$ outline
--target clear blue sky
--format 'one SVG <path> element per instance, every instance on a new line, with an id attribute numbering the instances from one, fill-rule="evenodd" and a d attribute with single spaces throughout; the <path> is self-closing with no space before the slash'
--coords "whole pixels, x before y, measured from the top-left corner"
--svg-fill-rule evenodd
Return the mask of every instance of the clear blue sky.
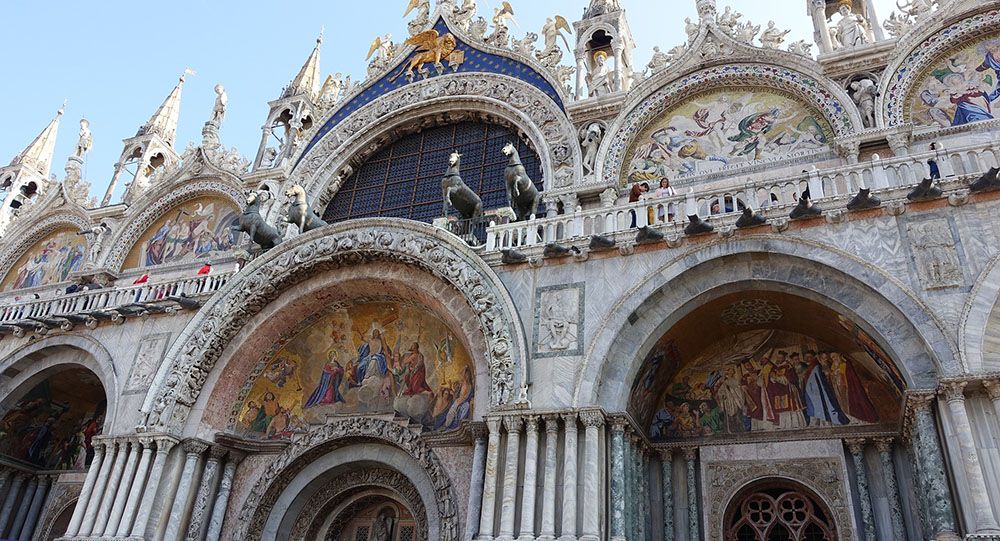
<path id="1" fill-rule="evenodd" d="M 180 0 L 154 2 L 106 0 L 87 2 L 13 0 L 4 6 L 4 44 L 2 56 L 6 82 L 0 86 L 0 100 L 5 110 L 5 129 L 0 132 L 0 162 L 7 163 L 22 150 L 52 117 L 65 98 L 69 100 L 61 126 L 53 170 L 61 179 L 66 157 L 72 152 L 81 115 L 90 119 L 95 144 L 86 162 L 86 174 L 96 196 L 103 194 L 122 149 L 121 142 L 148 119 L 188 65 L 198 72 L 185 83 L 176 148 L 180 153 L 189 141 L 201 141 L 200 130 L 214 103 L 213 85 L 223 83 L 229 93 L 229 111 L 222 132 L 223 141 L 251 159 L 256 151 L 269 100 L 275 99 L 309 54 L 321 27 L 326 27 L 321 61 L 324 74 L 342 72 L 363 79 L 366 66 L 364 58 L 373 37 L 390 31 L 399 43 L 407 34 L 402 14 L 407 0 L 354 2 L 339 0 L 292 2 L 223 2 Z M 622 0 L 637 44 L 635 65 L 645 65 L 655 44 L 667 50 L 684 41 L 684 17 L 696 18 L 695 0 Z M 806 13 L 807 0 L 719 0 L 719 11 L 728 4 L 762 27 L 772 18 L 781 27 L 792 29 L 788 42 L 812 37 L 812 25 Z M 519 37 L 529 30 L 539 32 L 546 17 L 559 13 L 571 21 L 579 17 L 589 0 L 511 0 L 519 25 L 511 30 Z M 875 0 L 877 15 L 884 20 L 894 6 L 893 0 Z M 489 15 L 498 0 L 478 0 L 480 14 Z"/>

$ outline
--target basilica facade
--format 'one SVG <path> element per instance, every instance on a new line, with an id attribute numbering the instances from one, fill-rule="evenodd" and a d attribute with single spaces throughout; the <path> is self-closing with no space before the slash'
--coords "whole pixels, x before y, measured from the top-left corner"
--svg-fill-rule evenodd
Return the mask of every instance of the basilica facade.
<path id="1" fill-rule="evenodd" d="M 539 32 L 515 36 L 510 2 L 480 14 L 474 2 L 414 0 L 407 9 L 409 37 L 397 44 L 388 34 L 372 42 L 367 73 L 355 79 L 321 72 L 322 35 L 291 82 L 269 103 L 259 147 L 250 159 L 223 144 L 228 92 L 220 84 L 199 141 L 182 148 L 176 139 L 185 76 L 122 150 L 103 200 L 92 199 L 82 166 L 93 139 L 85 119 L 63 175 L 52 174 L 62 110 L 0 176 L 0 540 L 326 540 L 349 541 L 917 540 L 1000 539 L 1000 120 L 1000 2 L 993 0 L 912 0 L 881 21 L 868 0 L 809 0 L 803 7 L 815 30 L 813 42 L 787 42 L 786 31 L 710 0 L 699 0 L 683 44 L 635 44 L 625 0 L 592 0 L 577 21 L 554 15 Z M 636 46 L 654 49 L 647 67 L 632 63 Z"/>

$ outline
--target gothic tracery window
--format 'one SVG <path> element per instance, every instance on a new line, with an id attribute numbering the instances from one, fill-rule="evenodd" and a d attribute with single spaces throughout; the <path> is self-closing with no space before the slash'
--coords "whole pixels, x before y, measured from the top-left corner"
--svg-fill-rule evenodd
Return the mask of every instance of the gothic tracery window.
<path id="1" fill-rule="evenodd" d="M 835 541 L 837 537 L 832 521 L 827 512 L 808 495 L 801 491 L 789 487 L 775 486 L 751 492 L 733 502 L 727 521 L 726 541 Z"/>

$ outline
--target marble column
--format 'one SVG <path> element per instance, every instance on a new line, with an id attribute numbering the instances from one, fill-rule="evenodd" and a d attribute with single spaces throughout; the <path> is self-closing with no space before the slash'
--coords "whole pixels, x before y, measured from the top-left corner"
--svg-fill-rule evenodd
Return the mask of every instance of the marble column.
<path id="1" fill-rule="evenodd" d="M 196 495 L 187 532 L 186 541 L 200 541 L 207 526 L 206 517 L 211 511 L 211 504 L 214 499 L 218 483 L 219 466 L 227 451 L 223 446 L 215 445 L 209 450 L 209 457 L 206 463 L 202 474 L 200 486 Z"/>
<path id="2" fill-rule="evenodd" d="M 935 399 L 933 394 L 914 395 L 911 399 L 914 437 L 918 454 L 917 459 L 919 476 L 924 488 L 921 494 L 924 508 L 927 509 L 928 519 L 934 538 L 938 540 L 955 540 L 960 539 L 956 532 L 954 508 L 950 487 L 945 470 L 945 464 L 932 409 Z"/>
<path id="3" fill-rule="evenodd" d="M 129 444 L 127 440 L 122 439 L 115 442 L 117 450 L 115 454 L 115 459 L 109 473 L 109 476 L 103 496 L 100 501 L 100 505 L 97 509 L 97 517 L 92 532 L 92 536 L 101 536 L 111 516 L 112 508 L 114 500 L 118 492 L 120 482 L 123 476 L 126 460 L 128 456 Z"/>
<path id="4" fill-rule="evenodd" d="M 31 541 L 32 537 L 37 526 L 41 511 L 47 497 L 53 481 L 53 477 L 48 475 L 44 475 L 39 478 L 38 483 L 33 496 L 26 519 L 17 537 L 18 541 Z M 10 536 L 14 536 L 13 530 Z"/>
<path id="5" fill-rule="evenodd" d="M 130 441 L 130 447 L 126 464 L 125 463 L 124 472 L 117 487 L 117 491 L 112 508 L 110 517 L 103 531 L 104 536 L 114 536 L 119 528 L 126 504 L 131 493 L 131 489 L 132 485 L 135 481 L 135 474 L 141 452 L 138 440 Z"/>
<path id="6" fill-rule="evenodd" d="M 174 438 L 155 438 L 156 452 L 143 495 L 129 536 L 144 538 L 146 529 L 153 509 L 166 461 L 170 451 L 177 442 Z"/>
<path id="7" fill-rule="evenodd" d="M 546 433 L 542 499 L 542 510 L 539 541 L 552 541 L 555 537 L 555 514 L 557 459 L 557 451 L 559 424 L 559 415 L 552 414 L 543 416 Z"/>
<path id="8" fill-rule="evenodd" d="M 79 532 L 79 536 L 84 537 L 90 536 L 95 529 L 95 522 L 98 516 L 106 492 L 112 490 L 108 482 L 119 452 L 119 443 L 109 439 L 102 442 L 106 449 L 104 460 L 98 473 L 93 490 L 88 500 Z"/>
<path id="9" fill-rule="evenodd" d="M 466 532 L 467 539 L 474 539 L 478 532 L 483 493 L 486 447 L 486 430 L 476 423 L 473 429 L 475 440 L 473 451 L 472 473 L 470 483 L 470 495 L 467 509 Z"/>
<path id="10" fill-rule="evenodd" d="M 493 539 L 497 482 L 499 446 L 501 419 L 495 418 L 485 420 L 489 430 L 482 507 L 479 531 L 479 539 L 488 540 Z"/>
<path id="11" fill-rule="evenodd" d="M 535 499 L 537 488 L 537 466 L 539 417 L 533 415 L 525 417 L 525 428 L 526 432 L 524 474 L 520 520 L 520 526 L 519 539 L 523 541 L 533 541 L 535 529 Z"/>
<path id="12" fill-rule="evenodd" d="M 16 539 L 24 525 L 27 516 L 38 485 L 38 477 L 31 475 L 23 494 L 17 506 L 17 510 L 12 523 L 9 529 L 9 536 L 3 537 L 3 531 L 0 531 L 0 538 L 7 538 Z"/>
<path id="13" fill-rule="evenodd" d="M 581 414 L 581 420 L 585 428 L 584 454 L 582 535 L 580 539 L 586 541 L 598 541 L 601 535 L 600 528 L 600 501 L 603 494 L 599 487 L 600 468 L 599 445 L 599 429 L 604 425 L 604 415 L 599 411 L 586 411 Z"/>
<path id="14" fill-rule="evenodd" d="M 624 90 L 623 55 L 624 46 L 619 43 L 619 39 L 614 41 L 612 49 L 615 64 L 614 69 L 614 82 L 612 92 L 616 92 Z"/>
<path id="15" fill-rule="evenodd" d="M 868 481 L 864 458 L 864 450 L 866 442 L 862 437 L 845 440 L 845 442 L 852 458 L 855 471 L 855 475 L 861 509 L 863 533 L 866 541 L 876 541 L 876 534 L 868 485 Z"/>
<path id="16" fill-rule="evenodd" d="M 640 440 L 638 448 L 638 459 L 637 463 L 638 473 L 637 477 L 638 481 L 638 499 L 637 506 L 640 512 L 638 524 L 639 532 L 639 539 L 644 540 L 648 539 L 647 525 L 648 521 L 648 474 L 647 459 L 648 453 Z"/>
<path id="17" fill-rule="evenodd" d="M 513 539 L 516 500 L 518 479 L 518 471 L 520 440 L 520 432 L 523 427 L 523 420 L 518 416 L 506 416 L 504 420 L 504 426 L 507 432 L 507 441 L 505 457 L 505 465 L 501 501 L 501 512 L 498 539 L 503 540 L 509 540 Z"/>
<path id="18" fill-rule="evenodd" d="M 205 541 L 219 541 L 230 496 L 234 477 L 239 464 L 245 457 L 245 453 L 240 451 L 230 450 L 228 454 L 214 503 L 212 507 L 212 512 L 206 534 Z"/>
<path id="19" fill-rule="evenodd" d="M 585 83 L 588 72 L 587 56 L 585 51 L 578 51 L 576 54 L 576 62 L 577 66 L 576 73 L 576 96 L 577 100 L 582 100 L 588 97 L 589 93 L 589 89 L 585 89 Z"/>
<path id="20" fill-rule="evenodd" d="M 687 448 L 683 450 L 686 463 L 687 475 L 686 481 L 688 500 L 688 520 L 689 536 L 693 539 L 700 539 L 700 530 L 699 509 L 697 497 L 696 476 L 697 448 Z"/>
<path id="21" fill-rule="evenodd" d="M 905 527 L 903 521 L 902 512 L 897 485 L 895 471 L 894 462 L 892 454 L 892 438 L 879 438 L 875 440 L 876 449 L 879 453 L 885 489 L 890 508 L 891 523 L 895 539 L 905 539 Z"/>
<path id="22" fill-rule="evenodd" d="M 945 396 L 951 415 L 962 456 L 962 460 L 970 493 L 972 508 L 975 518 L 975 534 L 995 534 L 1000 533 L 1000 527 L 994 517 L 991 506 L 988 489 L 984 477 L 965 404 L 964 389 L 968 383 L 964 381 L 955 381 L 942 384 L 942 390 Z"/>
<path id="23" fill-rule="evenodd" d="M 610 484 L 611 498 L 610 529 L 611 541 L 625 541 L 625 517 L 624 454 L 624 432 L 627 422 L 624 417 L 614 417 L 611 423 L 611 464 Z"/>
<path id="24" fill-rule="evenodd" d="M 4 500 L 2 508 L 0 508 L 0 538 L 13 520 L 16 510 L 15 505 L 18 501 L 21 490 L 20 489 L 28 475 L 23 472 L 16 472 L 10 484 L 10 487 Z"/>
<path id="25" fill-rule="evenodd" d="M 69 524 L 65 534 L 66 537 L 72 537 L 77 535 L 83 520 L 88 503 L 92 497 L 96 481 L 102 466 L 106 446 L 103 441 L 93 441 L 93 445 L 95 452 L 94 457 L 90 466 Z"/>
<path id="26" fill-rule="evenodd" d="M 152 447 L 153 439 L 148 437 L 140 437 L 138 440 L 141 451 L 130 490 L 127 496 L 126 503 L 116 531 L 114 536 L 123 537 L 128 535 L 131 530 L 137 508 L 142 499 L 153 451 Z"/>
<path id="27" fill-rule="evenodd" d="M 5 498 L 13 476 L 15 474 L 15 470 L 6 466 L 0 465 L 0 507 L 2 507 L 2 503 Z"/>
<path id="28" fill-rule="evenodd" d="M 163 539 L 173 541 L 181 538 L 181 532 L 189 516 L 189 500 L 191 496 L 195 473 L 202 455 L 209 446 L 206 442 L 189 438 L 182 443 L 182 447 L 185 453 L 185 460 L 183 469 L 170 511 L 169 519 Z"/>
<path id="29" fill-rule="evenodd" d="M 636 536 L 636 527 L 635 520 L 636 512 L 634 504 L 635 500 L 634 485 L 634 440 L 633 435 L 630 430 L 626 430 L 624 438 L 624 481 L 625 499 L 628 503 L 625 512 L 625 524 L 626 538 L 630 540 L 634 540 Z"/>
<path id="30" fill-rule="evenodd" d="M 996 418 L 1000 423 L 1000 379 L 984 380 L 983 383 L 984 387 L 996 411 Z"/>
<path id="31" fill-rule="evenodd" d="M 577 511 L 577 439 L 578 433 L 577 416 L 576 412 L 562 413 L 565 434 L 564 451 L 562 526 L 560 540 L 568 541 L 577 539 L 576 519 Z"/>
<path id="32" fill-rule="evenodd" d="M 660 452 L 661 468 L 661 483 L 663 515 L 663 541 L 674 541 L 675 537 L 674 526 L 673 484 L 673 469 L 672 465 L 673 455 L 671 449 L 667 449 Z"/>
<path id="33" fill-rule="evenodd" d="M 812 0 L 810 7 L 814 26 L 816 41 L 820 49 L 820 53 L 830 53 L 833 49 L 832 40 L 829 28 L 827 25 L 825 12 L 826 8 L 826 4 L 825 0 Z"/>

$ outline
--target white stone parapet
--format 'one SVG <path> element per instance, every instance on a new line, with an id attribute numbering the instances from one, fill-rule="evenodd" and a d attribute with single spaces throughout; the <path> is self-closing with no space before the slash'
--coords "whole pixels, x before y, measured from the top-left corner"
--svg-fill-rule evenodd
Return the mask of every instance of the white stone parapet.
<path id="1" fill-rule="evenodd" d="M 711 222 L 731 224 L 741 213 L 741 204 L 774 215 L 768 217 L 785 217 L 807 188 L 814 203 L 846 202 L 862 188 L 870 188 L 873 195 L 886 194 L 912 187 L 930 175 L 928 160 L 933 160 L 939 165 L 942 181 L 967 181 L 976 179 L 1000 162 L 1000 143 L 992 140 L 959 147 L 884 159 L 877 158 L 853 164 L 777 178 L 751 178 L 741 184 L 713 181 L 683 194 L 659 199 L 651 197 L 636 202 L 596 207 L 528 221 L 489 225 L 487 229 L 485 252 L 489 252 L 543 245 L 554 242 L 563 242 L 595 235 L 611 235 L 648 226 L 680 226 L 685 224 L 690 210 L 696 208 L 700 217 Z M 698 182 L 685 179 L 685 186 Z"/>

